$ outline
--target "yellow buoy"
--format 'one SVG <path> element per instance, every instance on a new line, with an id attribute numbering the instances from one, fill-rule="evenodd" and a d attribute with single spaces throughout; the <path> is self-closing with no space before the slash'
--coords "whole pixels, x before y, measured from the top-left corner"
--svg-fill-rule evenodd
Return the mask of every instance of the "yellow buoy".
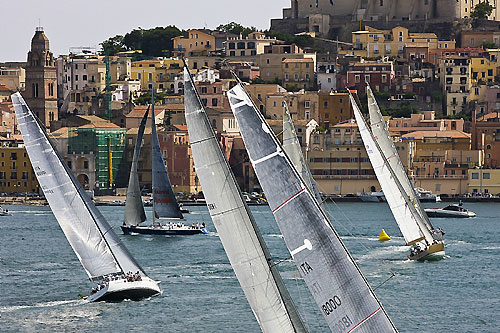
<path id="1" fill-rule="evenodd" d="M 384 229 L 382 229 L 379 236 L 379 241 L 383 242 L 384 241 L 389 241 L 391 239 L 387 234 Z"/>

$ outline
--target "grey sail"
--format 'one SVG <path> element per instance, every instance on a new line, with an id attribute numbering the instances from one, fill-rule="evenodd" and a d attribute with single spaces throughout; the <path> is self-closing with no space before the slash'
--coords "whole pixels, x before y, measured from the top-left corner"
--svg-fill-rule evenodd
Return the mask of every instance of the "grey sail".
<path id="1" fill-rule="evenodd" d="M 391 138 L 385 122 L 378 106 L 371 88 L 367 87 L 368 106 L 370 118 L 370 125 L 374 138 L 378 143 L 384 155 L 404 190 L 405 195 L 409 198 L 415 208 L 417 213 L 416 217 L 418 225 L 424 233 L 428 242 L 433 240 L 430 231 L 434 229 L 418 198 L 417 194 L 406 173 L 403 166 L 398 153 Z"/>
<path id="2" fill-rule="evenodd" d="M 111 227 L 86 194 L 81 186 L 51 143 L 45 131 L 38 122 L 19 93 L 14 93 L 12 97 L 16 115 L 28 154 L 39 183 L 55 217 L 69 242 L 90 278 L 97 278 L 107 274 L 134 271 L 140 271 L 143 276 L 147 276 L 113 231 Z"/>
<path id="3" fill-rule="evenodd" d="M 301 176 L 306 185 L 312 192 L 318 202 L 322 202 L 316 183 L 313 178 L 302 151 L 300 142 L 298 139 L 291 115 L 286 102 L 283 102 L 284 111 L 283 114 L 283 148 L 297 171 Z"/>
<path id="4" fill-rule="evenodd" d="M 293 167 L 290 161 L 273 132 L 257 109 L 240 83 L 227 92 L 230 104 L 239 126 L 251 162 L 290 252 L 298 269 L 332 332 L 376 332 L 394 332 L 396 329 L 343 243 L 318 203 Z"/>
<path id="5" fill-rule="evenodd" d="M 146 216 L 142 200 L 138 174 L 137 170 L 138 166 L 138 161 L 140 154 L 147 119 L 149 112 L 149 108 L 148 108 L 140 124 L 134 149 L 133 160 L 132 160 L 126 199 L 124 225 L 128 226 L 133 225 L 137 225 L 146 220 Z"/>
<path id="6" fill-rule="evenodd" d="M 188 127 L 189 137 L 197 174 L 200 180 L 210 214 L 234 271 L 256 318 L 263 332 L 306 332 L 299 315 L 287 291 L 255 222 L 242 196 L 233 174 L 212 128 L 207 115 L 200 101 L 189 72 L 185 69 L 184 77 L 185 81 L 185 100 L 186 122 Z"/>
<path id="7" fill-rule="evenodd" d="M 153 207 L 153 221 L 155 218 L 178 219 L 182 219 L 183 217 L 171 185 L 161 152 L 156 127 L 155 121 L 154 102 L 151 109 L 152 111 L 152 172 L 152 185 Z"/>

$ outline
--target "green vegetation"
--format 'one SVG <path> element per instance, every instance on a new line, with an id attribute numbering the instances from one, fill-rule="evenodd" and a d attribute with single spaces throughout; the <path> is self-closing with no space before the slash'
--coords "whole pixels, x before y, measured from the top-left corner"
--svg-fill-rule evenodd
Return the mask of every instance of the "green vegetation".
<path id="1" fill-rule="evenodd" d="M 139 105 L 147 105 L 151 103 L 151 93 L 149 92 L 147 93 L 141 94 L 141 96 L 137 98 L 136 98 L 134 102 Z M 155 103 L 156 104 L 163 104 L 163 99 L 170 94 L 166 93 L 156 93 L 154 97 Z"/>
<path id="2" fill-rule="evenodd" d="M 494 6 L 490 5 L 489 2 L 485 1 L 481 2 L 476 5 L 471 13 L 470 17 L 473 19 L 477 20 L 478 19 L 483 19 L 481 20 L 487 19 L 489 15 L 493 12 Z"/>
<path id="3" fill-rule="evenodd" d="M 223 24 L 219 25 L 216 29 L 220 31 L 225 31 L 223 32 L 231 33 L 236 35 L 240 35 L 241 34 L 244 38 L 248 36 L 251 32 L 258 31 L 257 28 L 253 27 L 245 27 L 238 23 L 234 22 L 229 22 L 231 23 Z"/>
<path id="4" fill-rule="evenodd" d="M 164 56 L 170 56 L 174 46 L 173 43 L 172 38 L 186 34 L 174 26 L 168 26 L 166 27 L 158 27 L 145 30 L 141 28 L 136 29 L 124 35 L 118 35 L 110 38 L 100 44 L 103 48 L 102 54 L 114 55 L 118 52 L 123 51 L 142 50 L 142 56 L 138 55 L 138 57 L 146 58 Z"/>
<path id="5" fill-rule="evenodd" d="M 279 40 L 285 41 L 288 44 L 295 44 L 300 47 L 303 48 L 314 48 L 315 44 L 315 39 L 308 35 L 295 35 L 269 30 L 265 31 L 266 35 L 272 38 L 276 38 Z"/>
<path id="6" fill-rule="evenodd" d="M 483 42 L 482 45 L 485 49 L 496 49 L 497 47 L 495 43 L 489 42 Z"/>
<path id="7" fill-rule="evenodd" d="M 380 107 L 381 111 L 384 116 L 390 116 L 393 118 L 397 118 L 404 117 L 408 118 L 410 117 L 412 113 L 417 113 L 417 109 L 409 103 L 405 102 L 406 103 L 402 103 L 399 107 L 393 108 L 388 108 Z"/>
<path id="8" fill-rule="evenodd" d="M 273 78 L 275 79 L 271 81 L 268 81 L 264 80 L 259 77 L 256 78 L 251 80 L 250 83 L 253 84 L 276 84 L 281 85 L 282 83 L 282 81 L 277 77 Z"/>
<path id="9" fill-rule="evenodd" d="M 464 119 L 464 121 L 472 121 L 472 116 L 470 112 L 463 111 L 454 115 L 449 115 L 442 117 L 445 119 Z"/>

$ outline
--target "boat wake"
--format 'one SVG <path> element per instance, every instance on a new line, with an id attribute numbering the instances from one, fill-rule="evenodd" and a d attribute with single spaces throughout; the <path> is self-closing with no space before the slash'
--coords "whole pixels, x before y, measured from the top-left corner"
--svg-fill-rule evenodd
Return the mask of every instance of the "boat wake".
<path id="1" fill-rule="evenodd" d="M 80 300 L 64 300 L 62 301 L 56 301 L 42 302 L 31 305 L 22 305 L 4 306 L 0 306 L 0 313 L 7 313 L 25 309 L 42 308 L 54 307 L 58 306 L 71 304 L 73 305 L 77 305 L 85 303 L 84 301 Z"/>

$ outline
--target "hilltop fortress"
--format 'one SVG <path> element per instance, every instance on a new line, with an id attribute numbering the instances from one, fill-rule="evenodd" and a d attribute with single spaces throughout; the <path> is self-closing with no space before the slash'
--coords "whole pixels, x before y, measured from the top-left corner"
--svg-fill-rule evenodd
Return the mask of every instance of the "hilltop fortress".
<path id="1" fill-rule="evenodd" d="M 271 29 L 290 33 L 307 32 L 314 32 L 316 36 L 333 39 L 345 37 L 344 34 L 357 29 L 360 21 L 380 29 L 390 28 L 396 25 L 404 26 L 415 31 L 428 31 L 437 27 L 438 33 L 442 30 L 443 38 L 448 38 L 447 34 L 453 34 L 452 27 L 457 22 L 470 17 L 471 10 L 482 0 L 350 0 L 291 0 L 291 7 L 283 9 L 283 19 L 271 19 Z M 494 21 L 500 19 L 500 6 L 496 7 L 488 19 Z"/>

